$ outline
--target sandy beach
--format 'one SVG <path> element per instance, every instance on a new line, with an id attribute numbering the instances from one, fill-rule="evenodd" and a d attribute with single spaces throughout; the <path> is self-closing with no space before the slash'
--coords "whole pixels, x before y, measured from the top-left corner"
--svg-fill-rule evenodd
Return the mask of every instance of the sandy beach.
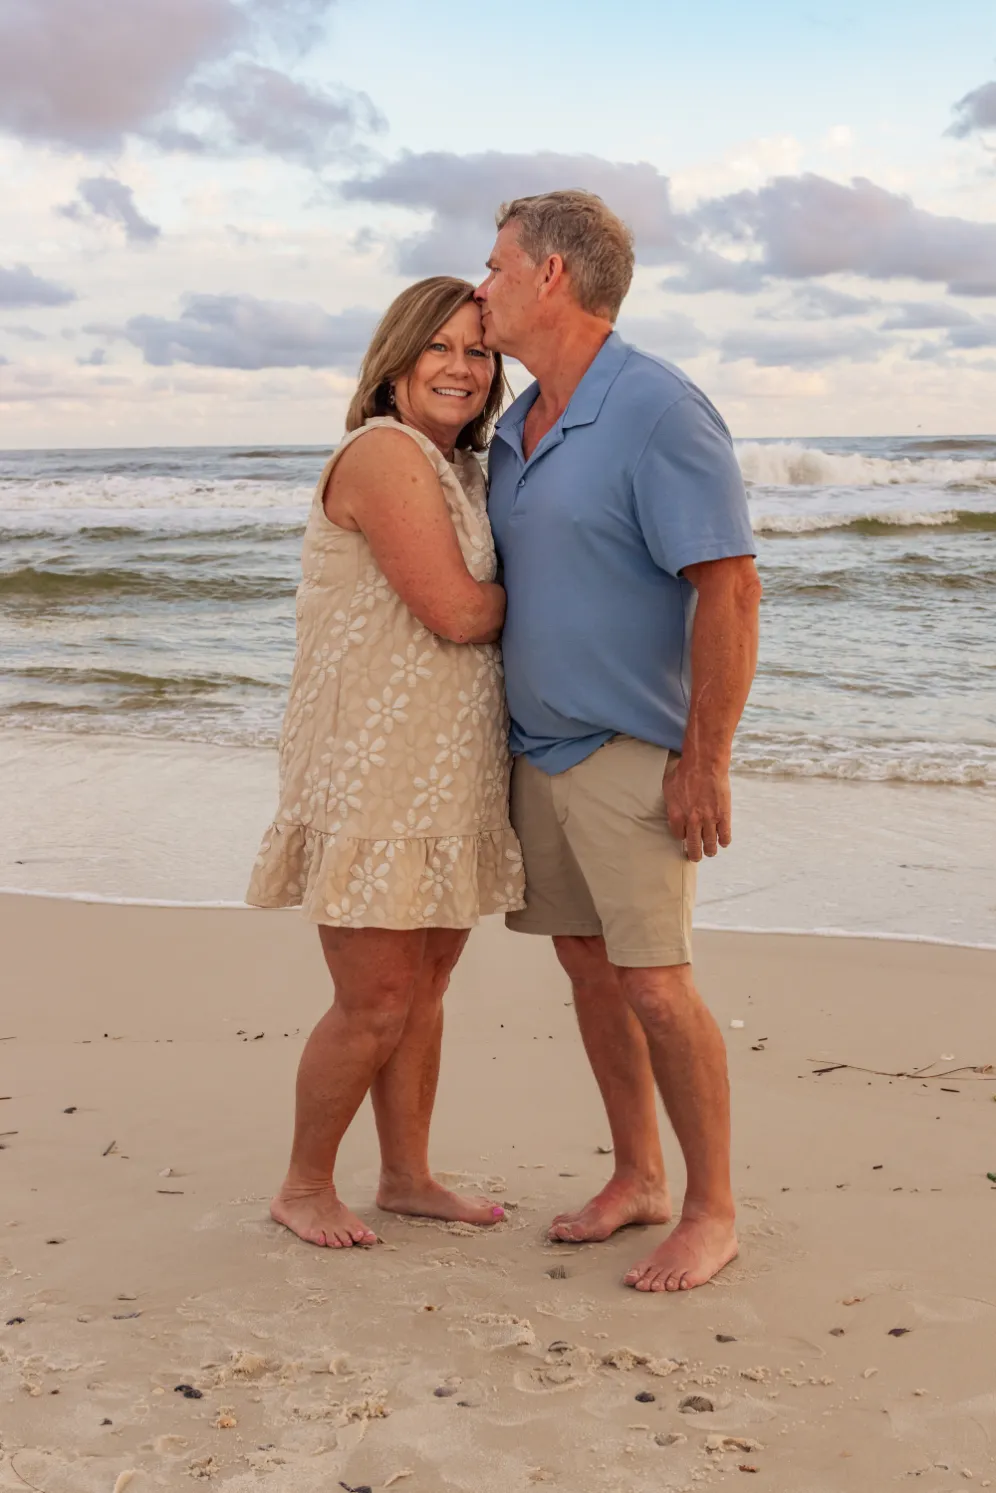
<path id="1" fill-rule="evenodd" d="M 72 1493 L 181 1489 L 201 1478 L 230 1493 L 384 1489 L 502 1493 L 544 1485 L 594 1493 L 690 1489 L 756 1475 L 759 1487 L 802 1493 L 876 1489 L 909 1477 L 935 1493 L 996 1479 L 996 1304 L 992 1260 L 996 1120 L 994 1075 L 961 1071 L 995 1062 L 992 1014 L 996 953 L 894 942 L 720 933 L 698 935 L 699 979 L 730 1041 L 743 1256 L 713 1285 L 681 1297 L 642 1297 L 619 1280 L 657 1231 L 631 1231 L 602 1246 L 550 1246 L 543 1237 L 551 1213 L 590 1194 L 610 1167 L 604 1124 L 568 1006 L 568 989 L 543 941 L 511 936 L 492 920 L 476 932 L 454 982 L 433 1146 L 437 1170 L 506 1204 L 510 1219 L 491 1232 L 402 1220 L 375 1210 L 376 1147 L 367 1109 L 346 1140 L 344 1193 L 384 1239 L 369 1253 L 306 1248 L 268 1220 L 266 1203 L 286 1157 L 293 1072 L 304 1036 L 328 997 L 314 933 L 296 915 L 87 905 L 23 896 L 0 898 L 4 969 L 0 1102 L 4 1205 L 0 1220 L 0 1488 Z M 888 1077 L 930 1065 L 945 1078 Z"/>

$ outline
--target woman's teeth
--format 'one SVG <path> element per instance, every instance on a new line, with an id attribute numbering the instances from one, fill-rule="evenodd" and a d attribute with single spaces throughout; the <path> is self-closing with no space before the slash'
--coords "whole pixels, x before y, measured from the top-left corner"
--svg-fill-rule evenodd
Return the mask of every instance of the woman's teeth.
<path id="1" fill-rule="evenodd" d="M 438 388 L 434 387 L 433 392 L 439 395 L 464 399 L 470 397 L 470 391 L 444 387 Z"/>

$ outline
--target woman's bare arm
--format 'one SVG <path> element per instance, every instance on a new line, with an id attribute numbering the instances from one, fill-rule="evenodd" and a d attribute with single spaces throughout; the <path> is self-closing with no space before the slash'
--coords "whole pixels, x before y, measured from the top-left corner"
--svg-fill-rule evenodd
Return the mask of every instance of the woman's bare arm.
<path id="1" fill-rule="evenodd" d="M 501 586 L 476 581 L 467 569 L 438 478 L 429 461 L 408 435 L 384 427 L 351 444 L 334 467 L 324 497 L 325 514 L 334 524 L 363 533 L 386 579 L 411 612 L 431 631 L 456 643 L 492 642 L 504 621 L 505 594 Z"/>

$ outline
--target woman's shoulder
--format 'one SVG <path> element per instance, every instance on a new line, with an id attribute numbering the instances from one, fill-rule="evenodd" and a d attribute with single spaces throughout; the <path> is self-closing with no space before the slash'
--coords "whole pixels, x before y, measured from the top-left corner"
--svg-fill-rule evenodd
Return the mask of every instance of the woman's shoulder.
<path id="1" fill-rule="evenodd" d="M 427 461 L 438 476 L 445 462 L 432 443 L 418 432 L 389 417 L 374 417 L 348 434 L 334 453 L 333 461 L 354 475 L 376 476 L 389 470 L 394 475 L 401 473 L 424 476 Z"/>

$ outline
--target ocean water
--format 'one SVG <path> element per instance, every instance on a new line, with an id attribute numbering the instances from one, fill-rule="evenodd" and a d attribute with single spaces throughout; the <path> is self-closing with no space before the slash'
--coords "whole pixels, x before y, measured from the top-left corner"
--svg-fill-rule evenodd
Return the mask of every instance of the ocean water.
<path id="1" fill-rule="evenodd" d="M 315 481 L 327 453 L 318 447 L 208 448 L 0 453 L 0 730 L 169 738 L 230 746 L 271 746 L 277 739 L 294 649 L 294 602 L 302 530 Z M 996 436 L 739 443 L 765 590 L 760 668 L 737 743 L 736 766 L 746 773 L 959 785 L 986 792 L 996 778 Z"/>

